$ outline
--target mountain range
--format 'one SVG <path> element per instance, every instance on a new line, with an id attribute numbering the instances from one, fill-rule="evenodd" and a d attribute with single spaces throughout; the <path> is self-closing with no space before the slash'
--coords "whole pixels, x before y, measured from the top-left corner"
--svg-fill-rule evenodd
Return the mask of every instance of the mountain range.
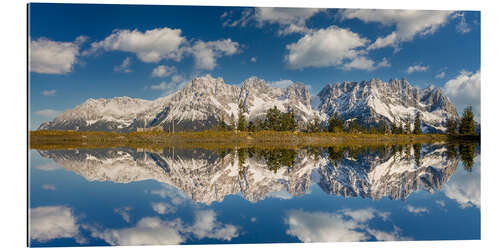
<path id="1" fill-rule="evenodd" d="M 207 75 L 195 78 L 184 88 L 172 94 L 153 100 L 148 100 L 126 97 L 116 97 L 108 99 L 90 99 L 70 110 L 64 112 L 53 120 L 41 124 L 39 130 L 117 131 L 126 132 L 144 128 L 161 127 L 166 131 L 173 122 L 175 130 L 196 131 L 213 128 L 222 116 L 227 123 L 233 116 L 237 120 L 239 103 L 243 104 L 244 114 L 248 120 L 263 119 L 267 110 L 275 106 L 282 112 L 293 111 L 300 129 L 317 117 L 324 125 L 335 112 L 347 122 L 357 120 L 360 124 L 375 125 L 383 121 L 389 124 L 403 122 L 408 119 L 413 122 L 418 112 L 421 114 L 423 132 L 444 132 L 447 119 L 457 119 L 458 115 L 454 106 L 441 89 L 432 86 L 422 89 L 414 87 L 405 79 L 394 79 L 386 82 L 376 79 L 358 82 L 345 82 L 326 85 L 317 95 L 312 96 L 308 87 L 301 83 L 294 83 L 282 89 L 256 77 L 250 77 L 239 86 L 225 83 L 223 79 Z"/>
<path id="2" fill-rule="evenodd" d="M 125 183 L 147 180 L 154 180 L 177 188 L 194 201 L 209 204 L 215 201 L 223 201 L 227 195 L 240 193 L 247 200 L 254 202 L 270 197 L 287 197 L 306 195 L 312 184 L 316 184 L 327 194 L 346 197 L 359 197 L 378 200 L 384 197 L 399 200 L 403 200 L 416 190 L 438 191 L 449 180 L 456 170 L 460 159 L 449 155 L 445 145 L 423 145 L 420 151 L 410 146 L 401 151 L 388 149 L 384 152 L 365 152 L 357 153 L 346 150 L 339 153 L 343 156 L 333 162 L 326 151 L 317 155 L 310 154 L 305 150 L 299 150 L 292 165 L 288 167 L 284 166 L 272 171 L 265 159 L 253 156 L 243 158 L 235 151 L 224 156 L 212 151 L 200 149 L 192 150 L 165 149 L 161 151 L 127 148 L 38 151 L 42 157 L 54 160 L 54 162 L 90 181 Z"/>

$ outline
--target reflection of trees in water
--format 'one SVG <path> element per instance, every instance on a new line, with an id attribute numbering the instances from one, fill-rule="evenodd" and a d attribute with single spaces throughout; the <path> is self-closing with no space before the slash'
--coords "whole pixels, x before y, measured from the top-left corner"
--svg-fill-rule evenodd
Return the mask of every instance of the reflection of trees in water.
<path id="1" fill-rule="evenodd" d="M 460 144 L 459 147 L 460 159 L 462 160 L 464 168 L 466 171 L 471 172 L 472 170 L 474 159 L 475 148 L 475 144 Z"/>
<path id="2" fill-rule="evenodd" d="M 326 154 L 331 164 L 336 167 L 339 163 L 347 158 L 353 160 L 375 154 L 381 158 L 387 158 L 395 154 L 399 157 L 409 159 L 414 157 L 417 166 L 421 167 L 422 148 L 422 144 L 418 143 L 414 144 L 401 144 L 387 145 L 365 146 L 336 146 L 324 148 L 318 147 L 308 147 L 303 151 L 316 162 Z M 223 160 L 228 155 L 230 155 L 229 159 L 233 165 L 237 156 L 240 175 L 246 171 L 245 164 L 249 158 L 255 158 L 259 160 L 264 160 L 268 169 L 275 172 L 282 167 L 292 167 L 296 162 L 299 150 L 293 149 L 267 149 L 245 148 L 227 149 L 219 150 L 219 155 Z M 470 172 L 472 170 L 474 159 L 474 154 L 477 152 L 475 143 L 464 143 L 460 144 L 446 144 L 446 154 L 448 159 L 455 159 L 459 158 L 463 163 L 464 169 Z"/>

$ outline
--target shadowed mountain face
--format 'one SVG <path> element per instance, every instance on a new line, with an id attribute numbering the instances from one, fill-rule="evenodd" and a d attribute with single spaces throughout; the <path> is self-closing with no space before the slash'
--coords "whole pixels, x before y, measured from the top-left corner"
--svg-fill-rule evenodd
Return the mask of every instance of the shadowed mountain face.
<path id="1" fill-rule="evenodd" d="M 134 131 L 140 128 L 162 127 L 166 131 L 173 123 L 177 131 L 185 130 L 194 131 L 209 129 L 216 125 L 218 120 L 223 118 L 227 124 L 232 118 L 237 120 L 239 104 L 243 104 L 243 112 L 248 120 L 263 119 L 267 110 L 276 106 L 282 112 L 293 112 L 298 122 L 299 128 L 303 128 L 316 117 L 325 122 L 336 112 L 346 120 L 356 120 L 363 124 L 372 125 L 384 121 L 388 123 L 399 123 L 409 119 L 413 121 L 418 113 L 421 114 L 424 131 L 435 132 L 444 132 L 447 119 L 456 119 L 458 116 L 454 106 L 439 88 L 430 87 L 422 90 L 411 86 L 406 80 L 392 80 L 388 83 L 373 79 L 369 81 L 328 84 L 315 96 L 311 96 L 309 89 L 304 84 L 296 83 L 284 88 L 279 88 L 255 77 L 245 80 L 240 87 L 235 85 L 225 83 L 222 78 L 215 78 L 208 76 L 194 78 L 186 87 L 168 96 L 151 101 L 127 97 L 117 97 L 109 99 L 90 99 L 50 121 L 40 125 L 39 130 L 119 131 Z"/>
<path id="2" fill-rule="evenodd" d="M 312 184 L 316 184 L 325 192 L 332 195 L 348 197 L 357 196 L 372 199 L 387 197 L 391 199 L 405 199 L 415 190 L 425 190 L 432 192 L 440 189 L 450 178 L 456 170 L 460 156 L 460 150 L 444 145 L 417 145 L 385 147 L 366 149 L 334 148 L 326 148 L 294 150 L 267 150 L 245 149 L 229 150 L 216 152 L 202 149 L 190 150 L 165 149 L 157 152 L 140 149 L 83 149 L 73 150 L 39 151 L 41 156 L 52 159 L 58 164 L 90 181 L 125 183 L 147 180 L 152 180 L 174 186 L 181 190 L 194 201 L 209 204 L 215 201 L 222 201 L 227 195 L 240 193 L 247 200 L 253 202 L 264 199 L 276 192 L 285 192 L 293 196 L 303 195 L 309 190 Z"/>

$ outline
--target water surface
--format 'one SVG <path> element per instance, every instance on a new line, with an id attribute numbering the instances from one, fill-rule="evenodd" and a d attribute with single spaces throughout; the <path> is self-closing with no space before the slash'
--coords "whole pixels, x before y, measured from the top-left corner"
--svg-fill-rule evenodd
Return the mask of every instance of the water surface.
<path id="1" fill-rule="evenodd" d="M 475 144 L 450 145 L 444 144 L 416 144 L 379 147 L 345 147 L 286 149 L 261 149 L 247 148 L 218 150 L 165 148 L 161 150 L 128 148 L 85 149 L 30 151 L 29 196 L 30 246 L 71 246 L 243 243 L 429 240 L 461 240 L 480 239 L 480 147 Z"/>

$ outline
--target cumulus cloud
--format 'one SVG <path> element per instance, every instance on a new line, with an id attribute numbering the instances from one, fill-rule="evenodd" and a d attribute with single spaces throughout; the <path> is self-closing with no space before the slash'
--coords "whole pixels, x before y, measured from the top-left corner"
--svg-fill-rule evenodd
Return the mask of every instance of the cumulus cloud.
<path id="1" fill-rule="evenodd" d="M 411 74 L 415 72 L 424 72 L 428 70 L 429 66 L 427 66 L 420 64 L 414 64 L 416 65 L 409 66 L 406 71 L 409 74 Z"/>
<path id="2" fill-rule="evenodd" d="M 189 50 L 195 59 L 195 67 L 198 69 L 209 70 L 213 70 L 217 66 L 216 59 L 225 56 L 229 56 L 238 53 L 240 44 L 229 39 L 225 39 L 223 40 L 211 41 L 207 42 L 201 41 L 197 41 Z"/>
<path id="3" fill-rule="evenodd" d="M 440 79 L 441 79 L 445 77 L 446 75 L 447 74 L 443 71 L 439 73 L 434 77 Z"/>
<path id="4" fill-rule="evenodd" d="M 429 213 L 429 210 L 427 208 L 423 207 L 416 207 L 411 205 L 407 205 L 406 208 L 408 212 L 416 214 Z"/>
<path id="5" fill-rule="evenodd" d="M 477 117 L 480 117 L 480 96 L 481 74 L 479 70 L 474 73 L 467 71 L 461 71 L 457 77 L 446 82 L 444 87 L 444 91 L 446 94 L 452 101 L 457 108 L 457 112 L 463 110 L 467 105 L 472 105 L 473 110 Z"/>
<path id="6" fill-rule="evenodd" d="M 84 241 L 79 232 L 79 225 L 77 224 L 77 220 L 70 208 L 63 206 L 42 206 L 44 207 L 29 208 L 29 217 L 30 221 L 29 234 L 31 240 L 35 240 L 40 242 L 44 242 L 55 239 L 62 238 L 74 238 L 79 242 Z"/>
<path id="7" fill-rule="evenodd" d="M 76 42 L 62 42 L 54 41 L 44 38 L 40 38 L 36 40 L 29 40 L 29 71 L 44 74 L 65 74 L 71 72 L 79 54 L 79 46 L 82 38 L 77 38 Z"/>
<path id="8" fill-rule="evenodd" d="M 43 184 L 41 187 L 43 188 L 41 189 L 53 191 L 57 189 L 56 188 L 55 185 L 51 184 Z"/>
<path id="9" fill-rule="evenodd" d="M 459 203 L 462 208 L 466 208 L 474 206 L 480 208 L 481 199 L 480 188 L 481 184 L 480 179 L 480 156 L 476 156 L 474 159 L 474 163 L 473 167 L 472 172 L 460 171 L 456 171 L 452 179 L 447 183 L 445 185 L 443 189 L 446 196 L 451 199 Z"/>
<path id="10" fill-rule="evenodd" d="M 291 85 L 295 83 L 291 80 L 287 79 L 282 79 L 282 80 L 271 82 L 270 85 L 274 87 L 282 88 L 286 88 Z"/>
<path id="11" fill-rule="evenodd" d="M 132 209 L 132 207 L 119 207 L 121 208 L 116 208 L 112 211 L 115 211 L 113 212 L 121 216 L 125 222 L 129 223 L 131 217 L 130 212 Z"/>
<path id="12" fill-rule="evenodd" d="M 250 60 L 252 62 L 256 62 L 257 60 L 257 58 L 255 57 L 251 57 Z"/>
<path id="13" fill-rule="evenodd" d="M 123 62 L 119 65 L 114 67 L 114 71 L 117 72 L 130 73 L 131 71 L 130 67 L 131 63 L 131 59 L 132 58 L 128 57 L 123 60 Z"/>
<path id="14" fill-rule="evenodd" d="M 152 209 L 159 214 L 175 213 L 176 209 L 176 207 L 171 205 L 171 204 L 164 202 L 153 202 L 152 204 L 151 202 Z"/>
<path id="15" fill-rule="evenodd" d="M 58 110 L 48 109 L 42 109 L 44 110 L 40 110 L 33 112 L 37 115 L 52 119 L 59 115 L 62 112 Z"/>
<path id="16" fill-rule="evenodd" d="M 54 96 L 56 94 L 56 90 L 52 89 L 53 90 L 46 90 L 42 91 L 42 95 L 45 96 Z"/>
<path id="17" fill-rule="evenodd" d="M 160 65 L 153 69 L 152 74 L 153 77 L 166 77 L 172 74 L 176 71 L 176 68 L 172 66 L 171 66 Z"/>
<path id="18" fill-rule="evenodd" d="M 324 11 L 324 9 L 310 8 L 292 8 L 270 7 L 258 7 L 260 8 L 248 9 L 243 10 L 239 19 L 232 19 L 233 12 L 226 14 L 220 17 L 227 20 L 223 24 L 223 26 L 228 26 L 232 27 L 239 26 L 245 27 L 249 22 L 253 21 L 257 27 L 262 27 L 267 24 L 276 24 L 279 26 L 278 35 L 285 35 L 293 33 L 307 33 L 313 31 L 306 27 L 306 21 L 318 13 Z"/>
<path id="19" fill-rule="evenodd" d="M 183 44 L 187 42 L 186 38 L 181 35 L 181 30 L 165 27 L 149 30 L 142 32 L 136 29 L 132 30 L 124 29 L 118 29 L 113 31 L 112 34 L 105 38 L 104 40 L 92 43 L 90 49 L 83 54 L 90 54 L 100 50 L 109 51 L 122 51 L 134 53 L 141 61 L 149 63 L 158 62 L 163 59 L 181 60 L 183 52 L 181 48 Z"/>
<path id="20" fill-rule="evenodd" d="M 86 225 L 85 227 L 90 231 L 92 237 L 99 238 L 111 245 L 160 245 L 179 244 L 185 242 L 187 238 L 191 237 L 216 239 L 229 241 L 233 238 L 238 236 L 237 228 L 233 225 L 229 224 L 224 224 L 216 220 L 216 215 L 214 211 L 210 210 L 203 210 L 195 212 L 195 219 L 193 225 L 185 225 L 180 218 L 172 220 L 163 220 L 157 217 L 147 217 L 140 219 L 135 226 L 121 229 L 102 229 L 98 227 Z"/>
<path id="21" fill-rule="evenodd" d="M 382 217 L 385 221 L 389 215 L 388 213 L 381 213 L 374 209 L 369 208 L 360 210 L 343 210 L 337 213 L 313 212 L 307 212 L 300 210 L 291 210 L 286 213 L 285 222 L 288 226 L 286 233 L 296 237 L 303 242 L 327 242 L 350 241 L 364 241 L 373 238 L 380 240 L 402 240 L 407 238 L 401 237 L 398 229 L 393 232 L 385 232 L 369 228 L 367 222 L 377 217 Z"/>
<path id="22" fill-rule="evenodd" d="M 165 27 L 145 31 L 122 29 L 115 30 L 108 36 L 101 41 L 98 41 L 91 44 L 91 48 L 81 54 L 88 55 L 96 53 L 100 51 L 121 51 L 133 53 L 143 62 L 150 63 L 157 63 L 163 60 L 170 60 L 179 61 L 186 56 L 192 55 L 195 60 L 195 66 L 197 69 L 210 70 L 214 69 L 217 64 L 216 60 L 223 56 L 229 56 L 239 52 L 240 44 L 230 39 L 224 39 L 213 41 L 205 41 L 199 40 L 192 42 L 182 35 L 181 29 L 173 29 Z"/>
<path id="23" fill-rule="evenodd" d="M 340 28 L 336 26 L 331 26 L 325 29 L 320 29 L 304 36 L 300 40 L 295 43 L 289 44 L 286 47 L 289 53 L 285 56 L 285 60 L 289 67 L 295 69 L 302 69 L 308 67 L 324 67 L 333 66 L 348 69 L 355 69 L 372 70 L 378 67 L 385 67 L 389 66 L 387 59 L 383 59 L 381 62 L 377 63 L 366 57 L 366 51 L 364 48 L 370 41 L 362 37 L 358 34 L 346 29 Z"/>
<path id="24" fill-rule="evenodd" d="M 400 43 L 411 41 L 417 36 L 423 36 L 432 34 L 437 31 L 440 27 L 444 26 L 454 11 L 415 10 L 392 10 L 370 9 L 347 9 L 339 11 L 339 16 L 343 19 L 358 19 L 366 23 L 372 22 L 387 26 L 395 26 L 395 30 L 387 36 L 377 38 L 367 49 L 376 49 L 390 46 L 395 48 L 399 47 Z"/>

